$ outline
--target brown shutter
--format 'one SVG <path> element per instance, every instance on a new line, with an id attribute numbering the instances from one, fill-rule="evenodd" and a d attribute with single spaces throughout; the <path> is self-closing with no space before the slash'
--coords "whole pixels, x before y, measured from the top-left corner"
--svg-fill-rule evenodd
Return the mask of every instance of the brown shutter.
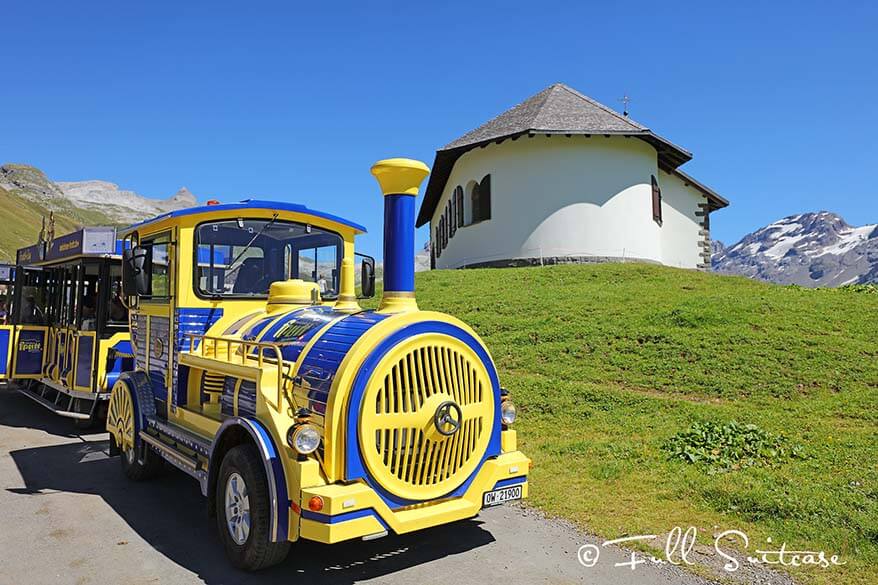
<path id="1" fill-rule="evenodd" d="M 655 176 L 651 176 L 652 194 L 652 208 L 653 220 L 657 222 L 660 226 L 662 223 L 662 211 L 661 204 L 662 200 L 660 187 Z"/>

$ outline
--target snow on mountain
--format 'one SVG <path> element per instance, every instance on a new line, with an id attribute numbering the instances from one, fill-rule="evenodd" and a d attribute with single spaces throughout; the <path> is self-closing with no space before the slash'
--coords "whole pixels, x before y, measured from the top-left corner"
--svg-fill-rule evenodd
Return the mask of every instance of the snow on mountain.
<path id="1" fill-rule="evenodd" d="M 795 284 L 808 287 L 831 286 L 878 281 L 878 224 L 856 227 L 851 226 L 836 214 L 826 211 L 786 217 L 751 233 L 732 246 L 713 248 L 712 264 L 714 271 L 727 274 L 736 274 L 782 284 Z"/>

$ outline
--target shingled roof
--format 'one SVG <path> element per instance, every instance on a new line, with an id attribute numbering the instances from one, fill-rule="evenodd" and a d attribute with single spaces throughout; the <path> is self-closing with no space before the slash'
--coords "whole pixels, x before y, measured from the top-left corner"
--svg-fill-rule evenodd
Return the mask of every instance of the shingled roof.
<path id="1" fill-rule="evenodd" d="M 432 171 L 416 223 L 419 227 L 429 222 L 446 184 L 456 160 L 466 152 L 480 146 L 527 134 L 623 135 L 640 138 L 655 147 L 658 154 L 659 165 L 667 169 L 674 169 L 693 158 L 690 153 L 654 133 L 648 128 L 561 83 L 556 83 L 447 145 L 437 152 Z"/>

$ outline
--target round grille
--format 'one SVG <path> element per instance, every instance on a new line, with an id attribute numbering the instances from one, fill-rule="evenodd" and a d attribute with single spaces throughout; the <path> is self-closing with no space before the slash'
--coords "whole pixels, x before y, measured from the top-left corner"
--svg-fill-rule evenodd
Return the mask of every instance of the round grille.
<path id="1" fill-rule="evenodd" d="M 369 380 L 363 397 L 359 438 L 364 459 L 372 475 L 385 489 L 398 496 L 415 500 L 436 498 L 454 490 L 476 469 L 487 447 L 494 422 L 494 398 L 489 377 L 482 361 L 468 345 L 450 336 L 439 334 L 422 334 L 400 343 L 383 358 Z"/>

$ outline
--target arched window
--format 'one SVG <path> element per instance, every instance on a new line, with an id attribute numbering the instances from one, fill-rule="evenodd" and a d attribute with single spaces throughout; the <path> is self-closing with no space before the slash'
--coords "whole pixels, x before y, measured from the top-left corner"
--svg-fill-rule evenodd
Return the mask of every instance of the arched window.
<path id="1" fill-rule="evenodd" d="M 471 181 L 467 188 L 467 209 L 469 212 L 466 224 L 469 225 L 479 221 L 480 203 L 480 187 L 478 182 Z"/>
<path id="2" fill-rule="evenodd" d="M 456 216 L 456 223 L 457 227 L 461 227 L 465 225 L 464 220 L 464 195 L 462 186 L 457 186 L 454 191 L 453 196 L 455 202 Z"/>
<path id="3" fill-rule="evenodd" d="M 456 212 L 456 202 L 453 196 L 450 199 L 448 204 L 449 214 L 448 213 L 449 221 L 450 237 L 453 237 L 455 234 L 457 229 Z"/>
<path id="4" fill-rule="evenodd" d="M 652 211 L 653 219 L 657 224 L 662 225 L 662 210 L 661 205 L 662 201 L 661 190 L 656 177 L 652 174 L 651 178 L 652 198 Z"/>
<path id="5" fill-rule="evenodd" d="M 432 245 L 433 252 L 437 258 L 441 256 L 441 250 L 442 252 L 441 245 L 440 234 L 441 232 L 440 225 L 437 225 L 435 229 L 435 235 L 433 240 Z"/>
<path id="6" fill-rule="evenodd" d="M 450 227 L 451 229 L 451 236 L 453 239 L 454 234 L 457 230 L 457 205 L 454 199 L 454 192 L 448 199 L 448 207 L 451 211 L 448 217 L 451 221 Z"/>

